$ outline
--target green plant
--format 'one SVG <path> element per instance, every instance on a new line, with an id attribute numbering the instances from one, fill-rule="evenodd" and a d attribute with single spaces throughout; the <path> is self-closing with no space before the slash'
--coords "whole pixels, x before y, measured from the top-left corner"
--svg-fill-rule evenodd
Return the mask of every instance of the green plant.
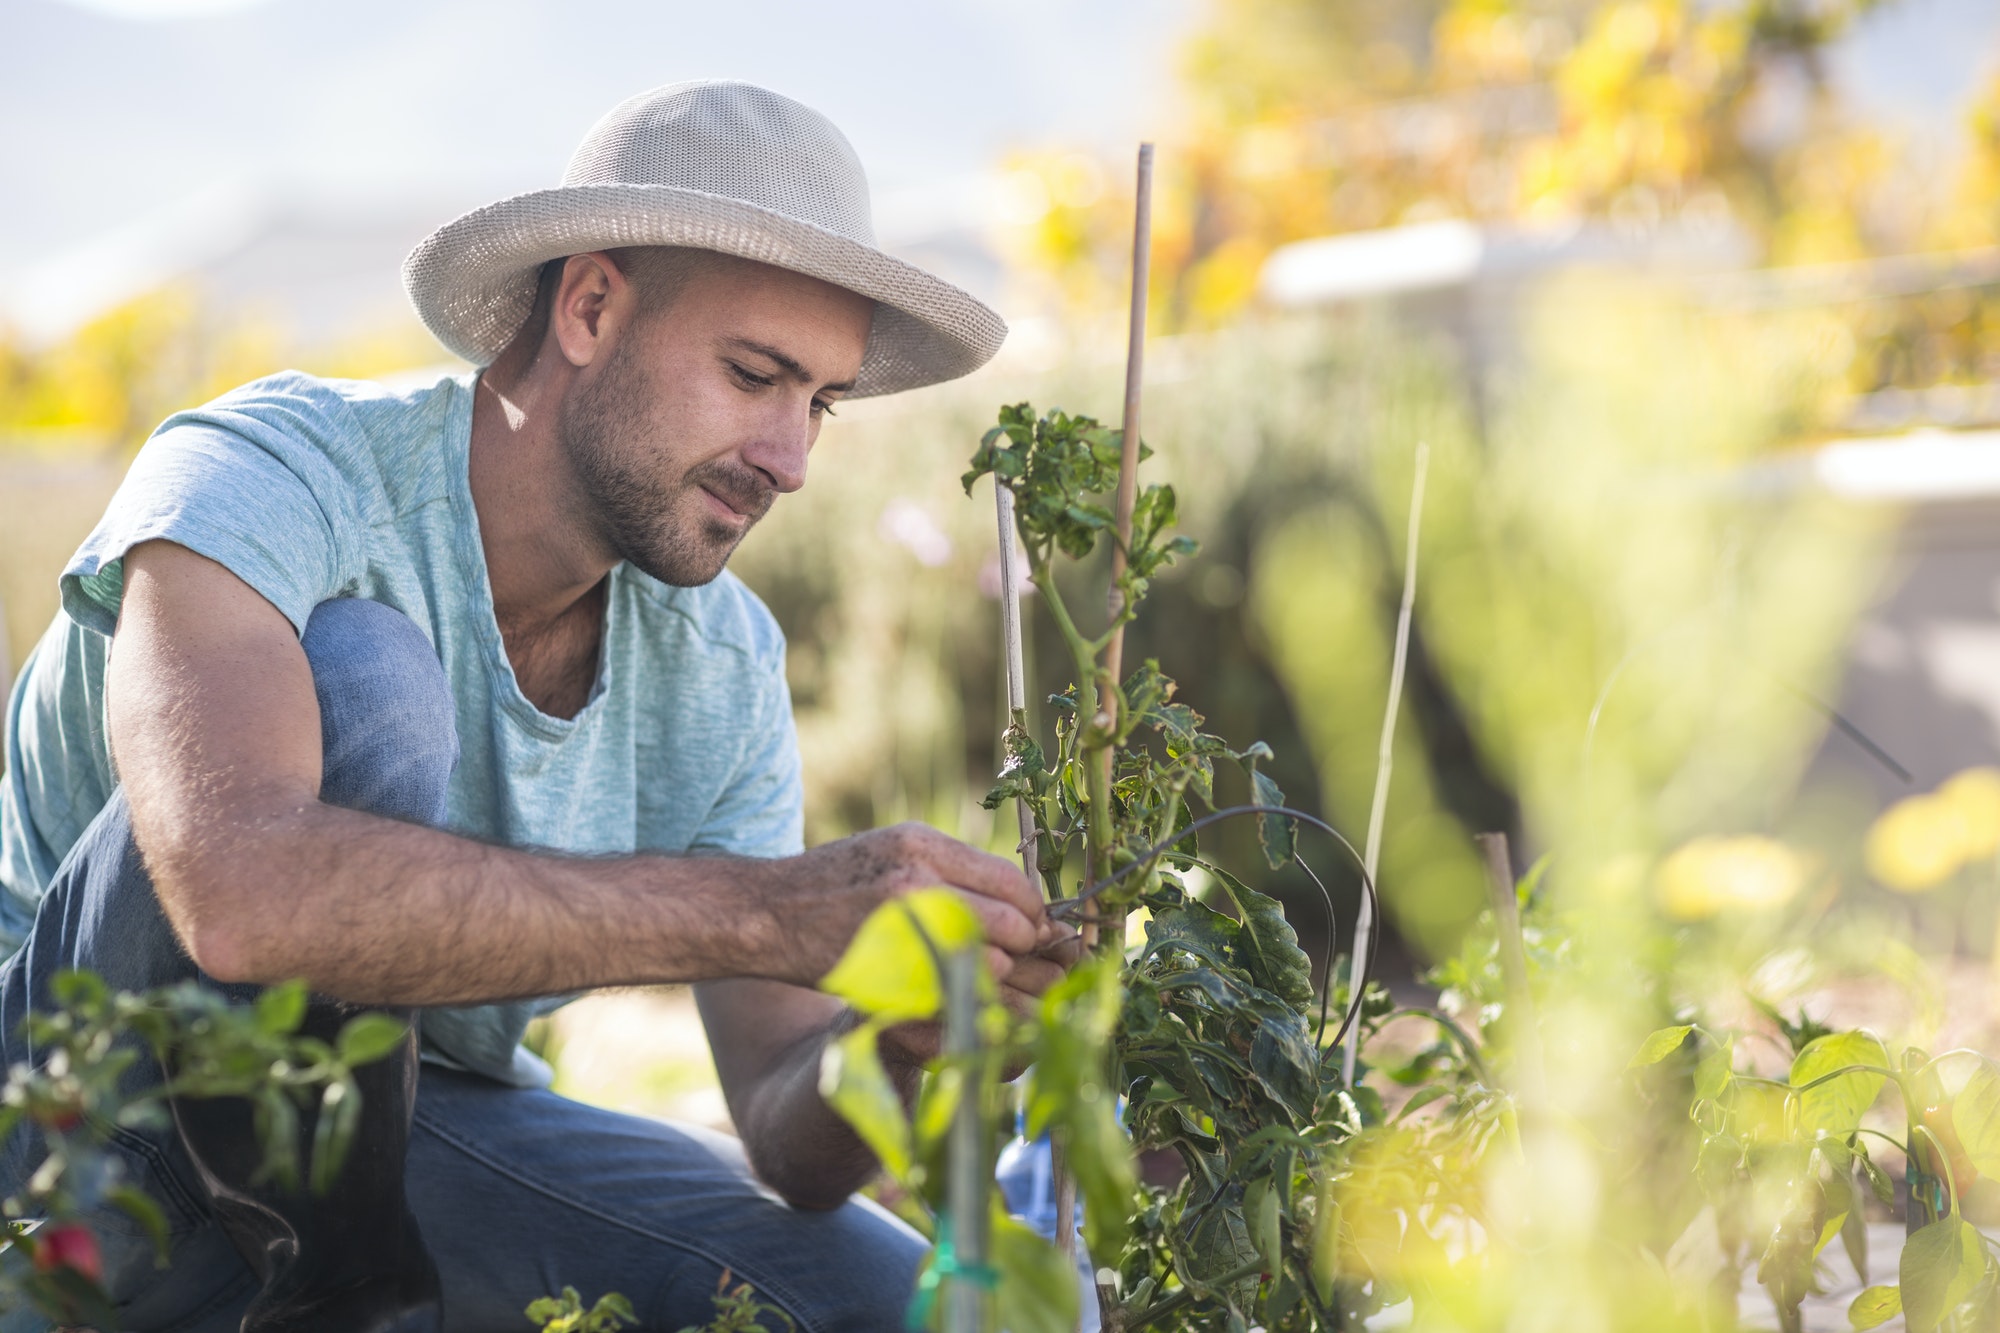
<path id="1" fill-rule="evenodd" d="M 353 1139 L 360 1099 L 352 1069 L 388 1055 L 407 1038 L 407 1025 L 378 1013 L 363 1013 L 346 1024 L 333 1044 L 297 1034 L 309 1004 L 305 983 L 293 981 L 265 991 L 253 1004 L 238 1005 L 191 983 L 139 993 L 113 992 L 92 972 L 61 973 L 52 984 L 54 1007 L 29 1014 L 23 1029 L 40 1059 L 12 1066 L 0 1091 L 0 1140 L 32 1129 L 47 1153 L 20 1191 L 0 1202 L 9 1243 L 0 1259 L 0 1309 L 23 1302 L 60 1323 L 115 1327 L 115 1314 L 102 1287 L 101 1255 L 87 1218 L 107 1206 L 127 1215 L 149 1233 L 164 1267 L 169 1238 L 158 1204 L 126 1179 L 106 1147 L 115 1129 L 160 1129 L 168 1125 L 167 1099 L 233 1096 L 251 1099 L 264 1152 L 262 1177 L 323 1190 L 333 1181 Z M 165 1082 L 133 1086 L 132 1069 L 146 1049 L 170 1074 Z M 314 1138 L 302 1162 L 299 1147 L 299 1107 L 317 1102 Z"/>
<path id="2" fill-rule="evenodd" d="M 526 1317 L 547 1333 L 617 1333 L 628 1324 L 636 1324 L 637 1316 L 628 1300 L 619 1293 L 608 1293 L 586 1308 L 575 1287 L 565 1286 L 559 1296 L 539 1298 L 527 1307 Z"/>
<path id="3" fill-rule="evenodd" d="M 1342 1219 L 1339 1194 L 1430 1187 L 1444 1170 L 1470 1175 L 1505 1105 L 1472 1080 L 1443 1079 L 1407 1111 L 1444 1101 L 1429 1117 L 1390 1116 L 1372 1091 L 1342 1085 L 1337 1043 L 1377 1029 L 1389 1013 L 1378 992 L 1327 1039 L 1328 996 L 1316 1007 L 1309 963 L 1278 903 L 1205 854 L 1198 835 L 1223 818 L 1255 817 L 1265 861 L 1274 869 L 1293 860 L 1300 824 L 1327 826 L 1285 806 L 1261 742 L 1240 748 L 1208 732 L 1154 660 L 1117 680 L 1106 659 L 1158 573 L 1196 547 L 1173 530 L 1178 499 L 1164 484 L 1140 488 L 1108 627 L 1093 636 L 1080 628 L 1058 578 L 1059 561 L 1086 561 L 1117 528 L 1103 497 L 1117 485 L 1122 439 L 1090 418 L 1022 406 L 1006 408 L 975 454 L 965 487 L 988 475 L 1011 490 L 1030 579 L 1067 649 L 1074 683 L 1049 699 L 1057 713 L 1052 746 L 1045 748 L 1017 711 L 1005 734 L 1007 762 L 985 804 L 1020 800 L 1032 815 L 1038 867 L 1055 914 L 1100 927 L 1100 951 L 1046 994 L 1033 1017 L 1011 1016 L 982 982 L 978 1048 L 941 1061 L 906 1117 L 874 1049 L 882 1027 L 943 1012 L 949 960 L 977 942 L 974 918 L 946 892 L 913 895 L 877 911 L 825 985 L 865 1018 L 828 1060 L 824 1090 L 904 1187 L 941 1209 L 950 1125 L 968 1097 L 990 1131 L 1011 1103 L 1001 1072 L 1027 1062 L 1031 1071 L 1019 1094 L 1028 1134 L 1049 1133 L 1063 1148 L 1080 1187 L 1092 1265 L 1115 1276 L 1100 1292 L 1107 1329 L 1336 1328 L 1396 1297 L 1402 1240 L 1388 1246 L 1371 1218 Z M 936 1323 L 945 1307 L 933 1294 L 966 1283 L 997 1292 L 986 1311 L 1016 1333 L 1072 1327 L 1075 1284 L 1066 1261 L 997 1208 L 983 1256 L 970 1264 L 942 1229 L 917 1313 Z M 1186 1174 L 1170 1189 L 1138 1184 L 1134 1150 L 1171 1150 Z M 1144 911 L 1144 940 L 1126 948 L 1126 915 Z M 1217 785 L 1240 780 L 1249 803 L 1228 806 Z"/>
<path id="4" fill-rule="evenodd" d="M 1905 1158 L 1909 1235 L 1898 1264 L 1898 1283 L 1869 1286 L 1852 1302 L 1848 1316 L 1855 1329 L 1874 1328 L 1901 1313 L 1911 1333 L 1989 1328 L 2000 1315 L 2000 1252 L 1962 1216 L 1961 1201 L 1975 1180 L 2000 1171 L 2000 1064 L 1969 1049 L 1932 1056 L 1913 1046 L 1893 1055 L 1882 1040 L 1865 1030 L 1832 1031 L 1801 1014 L 1791 1020 L 1765 1005 L 1765 1013 L 1791 1052 L 1786 1078 L 1767 1077 L 1738 1065 L 1745 1032 L 1685 1023 L 1654 1031 L 1633 1058 L 1633 1068 L 1691 1064 L 1691 1116 L 1699 1137 L 1697 1177 L 1714 1210 L 1719 1240 L 1739 1273 L 1754 1253 L 1758 1280 L 1768 1289 L 1788 1333 L 1803 1328 L 1799 1306 L 1816 1287 L 1818 1257 L 1838 1236 L 1858 1273 L 1868 1273 L 1864 1201 L 1870 1195 L 1886 1207 L 1894 1201 L 1894 1183 L 1870 1155 L 1868 1139 L 1884 1141 Z M 1896 1088 L 1905 1114 L 1900 1137 L 1861 1122 L 1889 1086 Z"/>

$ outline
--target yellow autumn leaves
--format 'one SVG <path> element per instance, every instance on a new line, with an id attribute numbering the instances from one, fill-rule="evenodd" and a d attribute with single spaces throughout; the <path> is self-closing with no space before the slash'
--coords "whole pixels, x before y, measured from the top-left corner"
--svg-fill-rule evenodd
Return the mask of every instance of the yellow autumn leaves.
<path id="1" fill-rule="evenodd" d="M 1903 799 L 1885 810 L 1868 831 L 1863 848 L 1866 869 L 1874 881 L 1898 893 L 1915 894 L 1938 888 L 1969 868 L 1993 864 L 2000 855 L 2000 768 L 1969 768 L 1940 785 L 1936 791 Z M 1777 839 L 1755 834 L 1698 837 L 1679 847 L 1660 864 L 1653 879 L 1656 897 L 1668 916 L 1685 921 L 1705 920 L 1729 911 L 1754 911 L 1781 906 L 1795 898 L 1815 875 L 1817 862 Z"/>

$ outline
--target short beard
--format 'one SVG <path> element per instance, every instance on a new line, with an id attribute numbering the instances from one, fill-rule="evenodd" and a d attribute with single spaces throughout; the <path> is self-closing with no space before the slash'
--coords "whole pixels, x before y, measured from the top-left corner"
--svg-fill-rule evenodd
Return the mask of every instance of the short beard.
<path id="1" fill-rule="evenodd" d="M 751 469 L 721 457 L 697 464 L 677 476 L 662 476 L 662 450 L 648 445 L 660 435 L 645 411 L 656 395 L 629 351 L 633 339 L 629 335 L 615 346 L 601 376 L 580 388 L 565 413 L 559 432 L 561 445 L 590 508 L 588 516 L 600 538 L 615 556 L 669 586 L 692 587 L 706 584 L 718 577 L 741 538 L 769 509 L 777 493 Z M 696 491 L 704 487 L 751 519 L 740 532 L 710 516 Z M 676 509 L 692 499 L 699 512 L 690 517 L 677 517 Z"/>

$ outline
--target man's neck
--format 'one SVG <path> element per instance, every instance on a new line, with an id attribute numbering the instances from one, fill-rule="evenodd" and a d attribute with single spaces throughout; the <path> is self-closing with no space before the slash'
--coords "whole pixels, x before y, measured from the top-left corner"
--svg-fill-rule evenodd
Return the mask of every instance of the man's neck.
<path id="1" fill-rule="evenodd" d="M 498 625 L 522 692 L 541 710 L 555 716 L 572 716 L 588 697 L 602 635 L 605 578 L 616 561 L 602 549 L 581 518 L 573 481 L 556 435 L 555 387 L 499 363 L 475 380 L 468 476 Z"/>

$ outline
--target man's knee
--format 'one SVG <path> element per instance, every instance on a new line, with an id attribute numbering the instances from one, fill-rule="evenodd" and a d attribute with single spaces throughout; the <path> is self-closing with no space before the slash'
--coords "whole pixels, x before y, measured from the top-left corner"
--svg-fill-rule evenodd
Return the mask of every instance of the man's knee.
<path id="1" fill-rule="evenodd" d="M 401 612 L 382 603 L 346 598 L 320 603 L 310 617 L 301 642 L 312 670 L 321 718 L 323 749 L 322 799 L 327 803 L 417 823 L 436 824 L 444 817 L 448 782 L 459 753 L 452 693 L 436 651 L 418 627 Z"/>

